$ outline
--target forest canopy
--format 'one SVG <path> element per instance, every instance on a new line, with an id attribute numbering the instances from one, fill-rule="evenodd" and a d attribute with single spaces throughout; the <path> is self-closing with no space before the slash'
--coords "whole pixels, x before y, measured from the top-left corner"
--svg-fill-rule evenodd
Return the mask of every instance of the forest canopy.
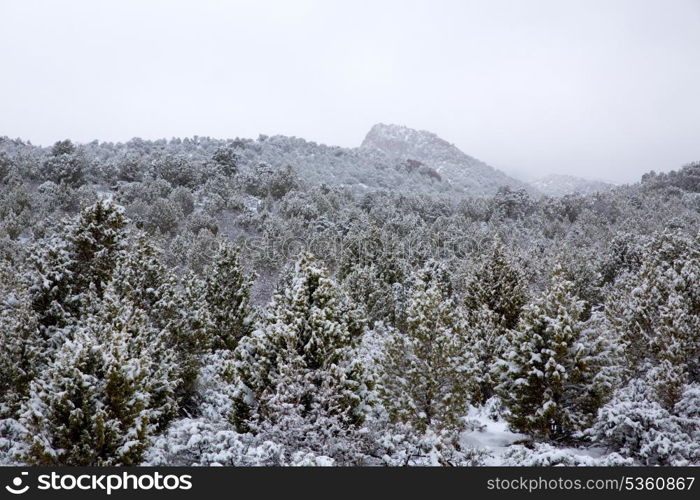
<path id="1" fill-rule="evenodd" d="M 328 147 L 294 138 L 261 136 L 258 140 L 183 139 L 76 144 L 66 139 L 44 149 L 19 140 L 0 139 L 0 464 L 81 465 L 635 465 L 700 465 L 700 163 L 666 173 L 648 173 L 637 183 L 593 193 L 550 197 L 513 185 L 478 193 L 445 180 L 427 159 L 396 159 L 377 151 Z M 498 450 L 478 445 L 486 422 L 497 422 L 512 440 Z"/>

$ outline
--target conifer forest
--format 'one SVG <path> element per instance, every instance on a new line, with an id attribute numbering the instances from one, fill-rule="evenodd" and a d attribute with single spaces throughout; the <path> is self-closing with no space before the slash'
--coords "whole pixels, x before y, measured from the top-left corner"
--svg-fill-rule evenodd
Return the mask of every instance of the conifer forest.
<path id="1" fill-rule="evenodd" d="M 332 147 L 288 136 L 225 140 L 197 136 L 184 139 L 78 143 L 65 140 L 44 148 L 19 139 L 0 138 L 0 465 L 332 465 L 336 466 L 487 465 L 700 465 L 700 164 L 688 164 L 666 173 L 649 172 L 632 184 L 578 183 L 572 191 L 518 181 L 465 154 L 431 133 L 377 124 L 359 148 Z"/>

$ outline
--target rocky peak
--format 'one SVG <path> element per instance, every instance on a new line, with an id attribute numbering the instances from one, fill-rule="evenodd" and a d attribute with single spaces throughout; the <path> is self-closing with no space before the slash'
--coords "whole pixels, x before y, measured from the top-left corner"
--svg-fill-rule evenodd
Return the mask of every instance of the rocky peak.
<path id="1" fill-rule="evenodd" d="M 404 126 L 380 123 L 373 126 L 366 136 L 360 147 L 365 148 L 371 148 L 379 150 L 390 156 L 398 158 L 409 158 L 422 161 L 459 160 L 457 159 L 468 157 L 453 145 L 442 139 L 432 132 L 412 129 Z"/>
<path id="2" fill-rule="evenodd" d="M 373 126 L 364 139 L 360 149 L 370 151 L 379 151 L 388 157 L 404 161 L 409 160 L 418 161 L 426 168 L 434 172 L 433 178 L 438 178 L 465 192 L 472 194 L 493 194 L 501 187 L 505 186 L 516 189 L 525 189 L 530 192 L 536 192 L 534 188 L 510 177 L 498 170 L 464 153 L 460 149 L 431 132 L 412 129 L 404 126 L 379 123 Z"/>

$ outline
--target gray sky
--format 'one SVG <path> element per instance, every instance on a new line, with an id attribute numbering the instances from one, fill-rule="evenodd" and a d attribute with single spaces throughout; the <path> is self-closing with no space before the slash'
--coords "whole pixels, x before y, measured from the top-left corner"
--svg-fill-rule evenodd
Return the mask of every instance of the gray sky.
<path id="1" fill-rule="evenodd" d="M 669 170 L 700 158 L 700 0 L 543 0 L 513 1 L 385 0 L 99 1 L 1 0 L 0 5 L 0 134 L 47 145 L 65 137 L 78 141 L 205 135 L 216 137 L 257 137 L 258 133 L 294 135 L 329 144 L 356 146 L 375 122 L 396 123 L 435 132 L 468 153 L 510 173 L 528 177 L 558 172 L 619 181 L 636 180 L 645 170 Z"/>

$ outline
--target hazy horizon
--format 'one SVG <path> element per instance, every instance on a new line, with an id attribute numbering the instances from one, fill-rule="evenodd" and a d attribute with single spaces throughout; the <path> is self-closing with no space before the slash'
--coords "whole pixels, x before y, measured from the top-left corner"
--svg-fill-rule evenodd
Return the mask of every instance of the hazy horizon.
<path id="1" fill-rule="evenodd" d="M 394 123 L 432 132 L 469 154 L 511 175 L 528 180 L 553 173 L 630 183 L 649 170 L 666 171 L 700 159 L 700 92 L 700 1 L 684 0 L 670 3 L 656 0 L 489 2 L 388 0 L 379 2 L 302 1 L 170 2 L 50 2 L 30 1 L 0 3 L 0 41 L 8 49 L 3 62 L 5 78 L 0 79 L 0 134 L 47 146 L 58 140 L 123 142 L 137 136 L 146 139 L 200 136 L 226 138 L 281 134 L 342 147 L 357 147 L 374 123 Z"/>

